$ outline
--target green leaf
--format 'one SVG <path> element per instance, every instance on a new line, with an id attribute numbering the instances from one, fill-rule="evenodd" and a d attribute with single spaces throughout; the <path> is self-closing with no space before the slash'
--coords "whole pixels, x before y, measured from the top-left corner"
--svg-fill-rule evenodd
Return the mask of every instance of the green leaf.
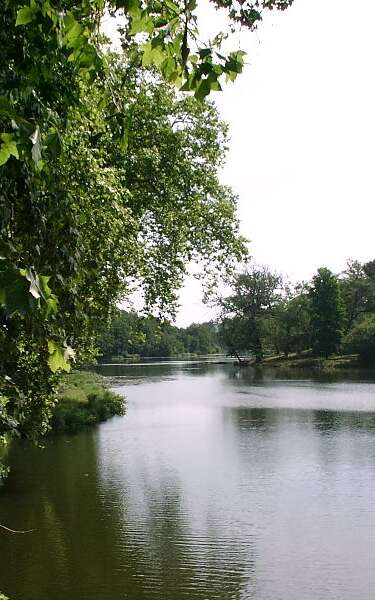
<path id="1" fill-rule="evenodd" d="M 48 284 L 50 277 L 41 275 L 40 274 L 39 279 L 40 288 L 42 292 L 44 298 L 47 299 L 52 295 L 52 293 L 51 289 Z"/>
<path id="2" fill-rule="evenodd" d="M 1 143 L 0 150 L 0 166 L 6 163 L 10 157 L 10 156 L 14 156 L 15 158 L 19 159 L 19 155 L 16 142 L 13 134 L 6 133 L 2 133 L 0 136 Z"/>
<path id="3" fill-rule="evenodd" d="M 208 80 L 211 92 L 212 91 L 222 91 L 222 88 L 218 80 L 217 81 L 217 77 L 213 72 L 208 78 Z"/>
<path id="4" fill-rule="evenodd" d="M 149 34 L 153 32 L 154 26 L 152 18 L 144 10 L 140 16 L 134 17 L 132 19 L 131 27 L 130 31 L 130 35 L 135 35 L 135 34 L 144 32 Z"/>
<path id="5" fill-rule="evenodd" d="M 138 0 L 127 0 L 123 3 L 123 7 L 126 12 L 133 18 L 139 18 L 141 13 L 141 8 L 140 1 Z"/>
<path id="6" fill-rule="evenodd" d="M 48 347 L 49 357 L 47 362 L 50 369 L 53 373 L 55 373 L 60 370 L 68 372 L 71 370 L 71 366 L 65 355 L 65 348 L 60 346 L 53 340 L 48 340 Z"/>
<path id="7" fill-rule="evenodd" d="M 212 54 L 212 50 L 209 48 L 205 49 L 202 49 L 198 51 L 199 56 L 203 59 L 211 55 Z"/>
<path id="8" fill-rule="evenodd" d="M 53 297 L 51 297 L 46 300 L 45 316 L 48 318 L 52 313 L 55 314 L 58 312 L 58 303 L 57 298 Z"/>
<path id="9" fill-rule="evenodd" d="M 150 42 L 143 46 L 142 66 L 146 66 L 151 65 L 160 66 L 165 59 L 166 53 L 162 49 L 160 45 L 153 47 L 152 43 Z"/>
<path id="10" fill-rule="evenodd" d="M 37 7 L 25 6 L 18 10 L 17 15 L 16 22 L 16 26 L 25 25 L 31 22 L 34 16 L 34 14 L 38 11 Z"/>
<path id="11" fill-rule="evenodd" d="M 171 77 L 176 73 L 176 77 L 178 75 L 176 72 L 177 67 L 176 61 L 173 58 L 169 58 L 163 63 L 162 67 L 162 71 L 165 77 L 169 80 L 171 80 Z"/>
<path id="12" fill-rule="evenodd" d="M 65 44 L 69 47 L 76 47 L 78 42 L 79 43 L 85 40 L 81 40 L 82 27 L 71 12 L 68 12 L 64 18 L 65 33 L 64 40 Z"/>
<path id="13" fill-rule="evenodd" d="M 172 13 L 175 13 L 180 14 L 181 10 L 180 6 L 176 3 L 171 0 L 164 0 L 165 5 L 170 9 Z"/>
<path id="14" fill-rule="evenodd" d="M 203 100 L 205 96 L 209 95 L 211 89 L 211 85 L 209 81 L 206 79 L 201 81 L 197 88 L 195 92 L 195 97 L 199 100 Z"/>

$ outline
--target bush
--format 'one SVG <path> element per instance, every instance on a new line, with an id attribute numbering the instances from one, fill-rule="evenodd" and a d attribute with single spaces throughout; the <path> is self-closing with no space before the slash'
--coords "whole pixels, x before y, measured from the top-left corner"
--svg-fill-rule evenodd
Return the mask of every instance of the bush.
<path id="1" fill-rule="evenodd" d="M 59 391 L 59 399 L 54 409 L 51 424 L 51 433 L 74 433 L 100 422 L 104 421 L 115 415 L 123 415 L 125 411 L 125 399 L 108 389 L 105 379 L 93 373 L 82 372 L 70 374 L 65 376 Z"/>
<path id="2" fill-rule="evenodd" d="M 351 331 L 346 336 L 343 343 L 343 350 L 347 353 L 354 353 L 359 354 L 361 361 L 367 364 L 375 364 L 375 314 L 367 317 L 362 321 L 353 327 Z"/>

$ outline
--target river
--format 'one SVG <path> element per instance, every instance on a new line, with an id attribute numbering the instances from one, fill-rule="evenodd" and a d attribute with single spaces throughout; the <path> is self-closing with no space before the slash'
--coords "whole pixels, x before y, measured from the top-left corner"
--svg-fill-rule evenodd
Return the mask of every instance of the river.
<path id="1" fill-rule="evenodd" d="M 35 529 L 25 535 L 0 532 L 0 590 L 16 600 L 373 600 L 375 591 L 375 382 L 348 375 L 321 379 L 300 373 L 280 375 L 277 371 L 238 370 L 232 366 L 177 362 L 151 365 L 102 367 L 103 374 L 116 375 L 117 391 L 128 396 L 128 413 L 80 435 L 49 439 L 42 450 L 20 442 L 13 447 L 10 457 L 12 471 L 8 482 L 0 492 L 0 522 L 15 529 Z"/>

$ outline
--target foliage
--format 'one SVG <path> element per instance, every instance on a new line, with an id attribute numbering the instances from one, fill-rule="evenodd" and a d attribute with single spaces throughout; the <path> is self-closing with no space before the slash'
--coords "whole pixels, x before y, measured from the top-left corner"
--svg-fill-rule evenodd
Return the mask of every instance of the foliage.
<path id="1" fill-rule="evenodd" d="M 264 287 L 265 295 L 261 293 L 263 288 L 255 285 L 253 279 L 248 280 L 248 285 L 237 285 L 237 294 L 221 301 L 222 317 L 220 327 L 221 342 L 230 354 L 236 355 L 240 352 L 254 352 L 257 344 L 261 346 L 263 353 L 270 355 L 283 353 L 286 357 L 290 354 L 313 350 L 318 354 L 325 356 L 334 352 L 339 348 L 342 332 L 347 331 L 343 346 L 344 351 L 356 352 L 352 343 L 351 331 L 358 339 L 357 326 L 365 339 L 365 327 L 362 323 L 367 321 L 367 317 L 375 314 L 375 260 L 361 265 L 360 261 L 348 260 L 346 269 L 337 278 L 327 269 L 320 269 L 311 282 L 298 284 L 293 289 L 288 285 L 271 296 L 271 303 L 266 302 L 270 288 Z M 260 302 L 260 311 L 256 307 L 256 297 Z M 258 314 L 254 320 L 248 317 L 253 313 Z M 262 280 L 259 273 L 255 273 L 257 279 Z M 361 351 L 365 352 L 366 340 Z M 253 288 L 251 295 L 248 291 Z"/>
<path id="2" fill-rule="evenodd" d="M 194 323 L 183 330 L 180 329 L 184 346 L 190 354 L 204 355 L 205 354 L 212 354 L 222 352 L 222 348 L 220 344 L 217 325 L 212 322 L 205 323 Z"/>
<path id="3" fill-rule="evenodd" d="M 222 317 L 220 321 L 219 330 L 219 338 L 222 345 L 225 348 L 228 355 L 235 356 L 239 361 L 241 354 L 249 352 L 253 350 L 252 336 L 252 332 L 249 326 L 249 322 L 245 319 L 238 316 L 234 316 L 232 317 Z"/>
<path id="4" fill-rule="evenodd" d="M 222 338 L 229 351 L 236 354 L 244 350 L 251 350 L 257 359 L 261 360 L 263 356 L 262 329 L 262 320 L 266 315 L 270 315 L 280 301 L 280 296 L 279 292 L 282 282 L 281 276 L 271 271 L 266 267 L 253 267 L 235 274 L 232 285 L 233 294 L 218 301 L 222 311 Z M 233 323 L 228 322 L 228 318 L 233 319 Z"/>
<path id="5" fill-rule="evenodd" d="M 125 399 L 109 390 L 103 378 L 92 373 L 84 372 L 78 372 L 67 375 L 63 378 L 58 391 L 58 401 L 53 410 L 51 422 L 51 433 L 74 433 L 94 424 L 104 421 L 115 415 L 123 415 L 125 411 Z"/>
<path id="6" fill-rule="evenodd" d="M 311 336 L 310 329 L 310 304 L 307 291 L 305 286 L 302 284 L 297 286 L 293 292 L 290 288 L 287 288 L 274 313 L 273 319 L 275 323 L 272 335 L 273 346 L 275 350 L 276 354 L 283 353 L 287 356 L 291 353 L 299 353 L 310 346 L 310 340 Z"/>
<path id="7" fill-rule="evenodd" d="M 251 28 L 255 28 L 262 19 L 262 12 L 266 9 L 271 10 L 275 9 L 284 10 L 293 4 L 293 0 L 254 0 L 256 1 L 246 0 L 235 4 L 232 0 L 212 0 L 218 7 L 227 9 L 229 16 L 232 21 L 240 23 L 243 26 Z"/>
<path id="8" fill-rule="evenodd" d="M 363 265 L 363 270 L 367 278 L 368 277 L 373 283 L 375 280 L 375 260 L 373 260 L 368 262 Z"/>
<path id="9" fill-rule="evenodd" d="M 372 274 L 372 262 L 362 265 L 359 261 L 353 260 L 348 260 L 346 269 L 343 272 L 339 282 L 341 296 L 345 305 L 346 318 L 345 327 L 345 331 L 348 332 L 359 318 L 364 314 L 375 311 L 375 278 Z"/>
<path id="10" fill-rule="evenodd" d="M 311 316 L 311 325 L 312 345 L 314 352 L 327 357 L 336 351 L 341 341 L 342 331 L 345 316 L 344 311 L 344 306 L 341 297 L 337 278 L 328 268 L 319 268 L 316 276 L 314 276 L 310 290 Z"/>
<path id="11" fill-rule="evenodd" d="M 220 348 L 216 326 L 212 323 L 193 324 L 184 329 L 176 327 L 165 321 L 161 321 L 152 316 L 146 317 L 138 316 L 136 312 L 119 311 L 117 315 L 113 318 L 108 328 L 103 334 L 99 342 L 101 353 L 106 359 L 119 359 L 129 356 L 174 356 L 184 354 L 207 354 L 219 352 Z"/>
<path id="12" fill-rule="evenodd" d="M 345 352 L 359 354 L 361 360 L 366 364 L 371 365 L 375 365 L 375 315 L 373 314 L 363 318 L 363 320 L 356 324 L 346 336 L 343 341 L 343 348 Z"/>

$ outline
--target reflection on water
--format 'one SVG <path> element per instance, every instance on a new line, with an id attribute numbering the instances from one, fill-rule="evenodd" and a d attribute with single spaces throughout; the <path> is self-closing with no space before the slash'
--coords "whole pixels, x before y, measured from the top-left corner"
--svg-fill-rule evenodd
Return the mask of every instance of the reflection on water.
<path id="1" fill-rule="evenodd" d="M 105 368 L 129 399 L 128 414 L 81 435 L 48 441 L 44 450 L 20 444 L 12 450 L 12 476 L 0 495 L 0 521 L 19 529 L 37 529 L 33 534 L 22 535 L 0 534 L 0 587 L 15 600 L 118 600 L 246 600 L 373 600 L 375 540 L 375 384 L 338 379 L 264 372 L 225 366 L 180 364 Z"/>

